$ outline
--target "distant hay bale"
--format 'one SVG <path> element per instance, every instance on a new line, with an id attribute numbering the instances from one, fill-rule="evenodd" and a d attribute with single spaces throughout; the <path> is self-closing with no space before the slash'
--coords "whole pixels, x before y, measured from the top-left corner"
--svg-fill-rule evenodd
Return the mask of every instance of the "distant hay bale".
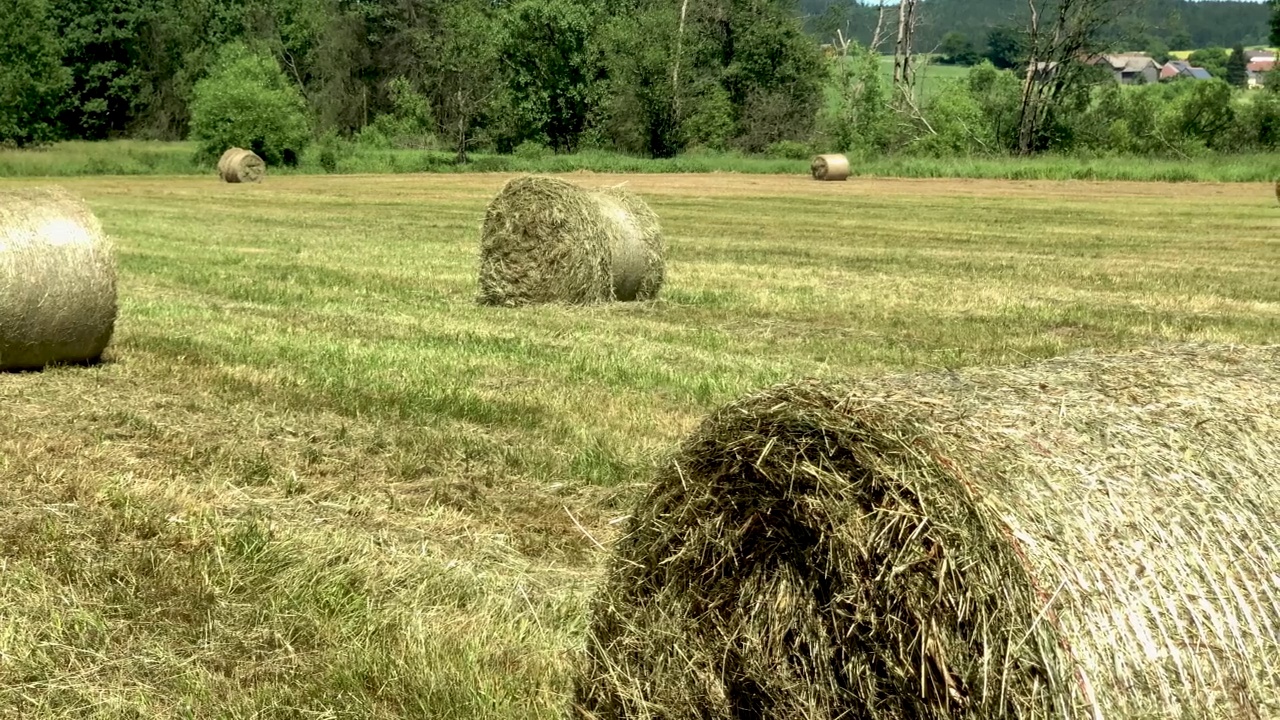
<path id="1" fill-rule="evenodd" d="M 845 155 L 819 155 L 812 161 L 811 170 L 813 178 L 820 181 L 843 181 L 848 179 L 850 175 L 850 163 Z"/>
<path id="2" fill-rule="evenodd" d="M 808 383 L 777 387 L 729 406 L 705 422 L 638 505 L 598 598 L 572 706 L 576 718 L 691 718 L 1066 718 L 1280 718 L 1280 348 L 1169 347 L 1115 356 L 1079 355 L 1027 367 L 911 375 L 838 384 Z"/>
<path id="3" fill-rule="evenodd" d="M 117 309 L 116 280 L 114 251 L 95 216 L 85 204 L 60 189 L 0 191 L 0 371 L 36 369 L 55 363 L 93 362 L 101 356 L 112 335 Z"/>
<path id="4" fill-rule="evenodd" d="M 217 167 L 220 178 L 226 183 L 257 183 L 264 179 L 266 172 L 266 164 L 261 158 L 251 151 L 239 148 L 231 148 L 224 153 L 220 159 Z"/>
<path id="5" fill-rule="evenodd" d="M 513 306 L 554 302 L 572 304 L 653 299 L 657 296 L 665 276 L 665 243 L 657 217 L 642 199 L 620 188 L 589 191 L 559 179 L 528 176 L 509 181 L 489 206 L 482 231 L 479 280 L 481 304 Z"/>

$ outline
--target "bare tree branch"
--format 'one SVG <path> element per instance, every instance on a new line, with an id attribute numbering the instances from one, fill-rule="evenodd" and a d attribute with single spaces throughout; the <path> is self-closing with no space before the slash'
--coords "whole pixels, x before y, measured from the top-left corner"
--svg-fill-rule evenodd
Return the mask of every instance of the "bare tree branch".
<path id="1" fill-rule="evenodd" d="M 1058 0 L 1051 31 L 1046 31 L 1042 24 L 1041 12 L 1034 0 L 1027 0 L 1031 15 L 1028 30 L 1028 57 L 1019 118 L 1018 151 L 1022 154 L 1030 154 L 1036 150 L 1046 126 L 1063 98 L 1083 81 L 1083 68 L 1094 55 L 1101 30 L 1118 19 L 1128 6 L 1124 0 Z"/>
<path id="2" fill-rule="evenodd" d="M 885 0 L 879 0 L 877 24 L 871 42 L 870 49 L 877 54 L 885 39 L 883 34 L 885 13 Z"/>
<path id="3" fill-rule="evenodd" d="M 689 4 L 689 0 L 683 0 L 680 14 L 680 18 L 676 42 L 675 56 L 673 61 L 672 86 L 673 97 L 672 99 L 675 109 L 678 115 L 680 103 L 678 88 L 679 88 L 679 78 L 680 64 L 682 57 L 682 52 L 683 38 L 685 30 L 687 13 Z"/>

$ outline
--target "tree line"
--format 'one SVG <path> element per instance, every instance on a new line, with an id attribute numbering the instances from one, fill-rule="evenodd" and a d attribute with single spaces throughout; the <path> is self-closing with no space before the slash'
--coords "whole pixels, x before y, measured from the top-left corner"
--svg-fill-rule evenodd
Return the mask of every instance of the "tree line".
<path id="1" fill-rule="evenodd" d="M 58 138 L 99 139 L 124 136 L 175 140 L 189 135 L 198 83 L 218 69 L 250 82 L 246 54 L 269 59 L 303 98 L 315 133 L 351 136 L 388 117 L 381 129 L 394 132 L 429 131 L 462 152 L 482 141 L 504 151 L 530 141 L 568 152 L 587 142 L 609 144 L 623 150 L 668 157 L 693 144 L 753 151 L 782 140 L 807 140 L 822 99 L 827 66 L 817 43 L 805 33 L 793 1 L 783 0 L 503 0 L 0 0 L 0 15 L 20 20 L 0 28 L 0 91 L 6 99 L 0 120 L 0 139 L 21 145 Z"/>
<path id="2" fill-rule="evenodd" d="M 1275 99 L 1244 103 L 1230 92 L 1185 89 L 1116 95 L 1075 61 L 1084 51 L 1103 48 L 1134 14 L 1123 0 L 1060 0 L 1059 27 L 1007 24 L 988 30 L 985 49 L 994 63 L 938 93 L 920 93 L 913 80 L 925 61 L 911 41 L 950 0 L 907 0 L 884 11 L 840 0 L 825 5 L 819 23 L 795 0 L 0 0 L 0 142 L 21 146 L 61 139 L 147 138 L 199 140 L 206 159 L 230 144 L 249 144 L 273 163 L 292 163 L 307 146 L 352 140 L 382 147 L 444 147 L 463 160 L 476 148 L 509 153 L 525 146 L 569 153 L 588 146 L 665 158 L 696 148 L 802 156 L 816 149 L 855 152 L 1033 152 L 1091 147 L 1110 137 L 1129 150 L 1183 152 L 1273 147 L 1280 115 Z M 1116 109 L 1117 103 L 1157 103 L 1156 117 L 1194 116 L 1194 121 L 1165 123 L 1159 148 L 1128 139 L 1121 122 L 1141 123 L 1140 113 Z M 911 25 L 899 27 L 893 78 L 881 74 L 878 41 L 891 36 L 895 19 Z M 1042 77 L 1023 78 L 1028 63 L 1060 68 Z M 1210 101 L 1220 103 L 1209 126 L 1201 116 Z M 1106 131 L 1098 130 L 1102 103 L 1110 114 Z"/>
<path id="3" fill-rule="evenodd" d="M 1267 26 L 1269 9 L 1265 4 L 1235 0 L 1217 0 L 1210 2 L 1192 2 L 1188 0 L 1140 0 L 1107 31 L 1119 46 L 1142 51 L 1152 44 L 1178 50 L 1211 47 L 1230 47 L 1235 44 L 1260 45 L 1268 42 Z M 923 0 L 918 42 L 921 48 L 936 48 L 948 33 L 957 33 L 979 43 L 996 27 L 1025 27 L 1030 5 L 1024 0 Z M 808 27 L 815 32 L 828 32 L 848 21 L 856 40 L 864 44 L 870 42 L 879 0 L 801 0 L 801 6 Z M 885 3 L 891 7 L 898 4 L 894 1 Z"/>

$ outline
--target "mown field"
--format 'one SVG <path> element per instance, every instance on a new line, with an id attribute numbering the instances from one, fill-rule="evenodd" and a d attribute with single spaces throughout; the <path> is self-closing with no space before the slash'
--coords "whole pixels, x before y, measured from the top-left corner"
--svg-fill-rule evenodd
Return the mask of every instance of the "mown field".
<path id="1" fill-rule="evenodd" d="M 0 718 L 559 718 L 600 565 L 654 465 L 708 410 L 741 394 L 782 379 L 1014 363 L 1089 348 L 1123 348 L 1166 341 L 1277 342 L 1280 337 L 1280 212 L 1271 185 L 891 180 L 820 184 L 798 177 L 575 174 L 570 178 L 588 185 L 625 184 L 647 197 L 663 219 L 671 245 L 668 289 L 656 304 L 508 310 L 475 306 L 476 244 L 485 204 L 507 178 L 494 175 L 274 177 L 262 186 L 224 186 L 207 177 L 83 178 L 60 181 L 88 200 L 120 247 L 122 308 L 115 343 L 103 365 L 0 377 Z"/>

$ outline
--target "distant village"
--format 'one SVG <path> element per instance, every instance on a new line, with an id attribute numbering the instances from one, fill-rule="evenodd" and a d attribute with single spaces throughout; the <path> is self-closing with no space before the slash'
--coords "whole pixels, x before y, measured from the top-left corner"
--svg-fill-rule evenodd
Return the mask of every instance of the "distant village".
<path id="1" fill-rule="evenodd" d="M 1210 72 L 1185 60 L 1172 59 L 1162 65 L 1146 53 L 1102 54 L 1090 60 L 1090 64 L 1109 69 L 1116 81 L 1122 84 L 1144 84 L 1179 78 L 1202 80 L 1213 79 Z M 1267 74 L 1274 70 L 1277 59 L 1276 52 L 1265 50 L 1244 50 L 1249 89 L 1260 89 L 1265 87 Z"/>

